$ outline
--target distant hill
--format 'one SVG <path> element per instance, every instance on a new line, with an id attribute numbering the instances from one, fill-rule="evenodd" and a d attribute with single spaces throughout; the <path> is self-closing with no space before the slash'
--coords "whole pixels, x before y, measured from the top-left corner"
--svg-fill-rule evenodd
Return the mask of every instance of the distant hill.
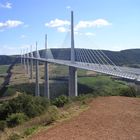
<path id="1" fill-rule="evenodd" d="M 140 67 L 140 49 L 128 49 L 130 50 L 114 51 L 102 50 L 104 54 L 110 58 L 116 65 L 120 65 L 123 66 L 121 65 L 136 67 Z M 70 58 L 70 49 L 52 49 L 52 53 L 54 57 L 55 55 L 55 58 L 63 59 L 66 58 L 64 59 L 69 60 Z M 80 49 L 76 49 L 75 53 L 76 51 L 77 55 L 79 50 L 80 52 Z M 85 49 L 85 51 L 87 50 L 88 52 L 89 50 L 90 49 Z M 92 53 L 93 51 L 94 50 L 90 50 Z M 77 56 L 76 59 L 78 59 Z"/>
<path id="2" fill-rule="evenodd" d="M 126 65 L 135 67 L 140 66 L 140 49 L 127 49 L 129 50 L 116 51 L 118 52 L 112 51 L 104 51 L 105 54 L 114 62 L 118 65 Z"/>
<path id="3" fill-rule="evenodd" d="M 15 61 L 16 57 L 14 56 L 0 55 L 0 65 L 7 65 L 11 64 Z"/>
<path id="4" fill-rule="evenodd" d="M 105 54 L 117 65 L 122 65 L 136 67 L 140 67 L 140 49 L 127 49 L 129 50 L 115 51 L 102 50 L 104 53 Z M 53 53 L 54 58 L 64 59 L 69 60 L 70 58 L 70 49 L 51 49 L 52 51 L 52 55 Z M 6 64 L 10 64 L 14 61 L 16 57 L 14 56 L 9 56 L 1 55 L 0 58 L 0 65 Z M 41 50 L 40 52 L 41 56 L 45 56 L 44 50 Z M 79 50 L 80 51 L 81 50 L 77 48 L 76 51 L 77 54 Z M 87 50 L 89 49 L 85 49 L 85 51 Z M 90 50 L 91 52 L 94 50 Z M 76 59 L 78 59 L 77 57 Z"/>

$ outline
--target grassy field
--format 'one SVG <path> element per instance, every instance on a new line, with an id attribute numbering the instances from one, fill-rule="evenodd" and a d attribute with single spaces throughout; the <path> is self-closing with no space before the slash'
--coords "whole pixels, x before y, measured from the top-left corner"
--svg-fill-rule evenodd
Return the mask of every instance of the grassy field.
<path id="1" fill-rule="evenodd" d="M 0 86 L 2 84 L 4 80 L 4 76 L 5 76 L 9 67 L 9 65 L 0 65 Z"/>
<path id="2" fill-rule="evenodd" d="M 0 65 L 0 74 L 5 74 L 7 71 L 9 67 L 9 65 Z"/>
<path id="3" fill-rule="evenodd" d="M 93 93 L 103 95 L 118 95 L 119 90 L 123 88 L 127 88 L 128 86 L 124 83 L 126 82 L 118 81 L 113 79 L 109 76 L 98 75 L 94 77 L 84 77 L 78 78 L 78 82 L 82 84 L 87 86 L 93 90 Z"/>

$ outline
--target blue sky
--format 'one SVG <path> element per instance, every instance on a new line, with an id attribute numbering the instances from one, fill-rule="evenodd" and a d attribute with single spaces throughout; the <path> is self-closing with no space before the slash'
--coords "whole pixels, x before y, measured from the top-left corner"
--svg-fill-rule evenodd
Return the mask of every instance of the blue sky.
<path id="1" fill-rule="evenodd" d="M 44 36 L 47 32 L 48 36 L 48 44 L 49 48 L 68 46 L 71 46 L 68 37 L 69 32 L 70 18 L 70 11 L 73 10 L 74 12 L 75 36 L 75 47 L 80 48 L 104 49 L 107 50 L 120 50 L 134 48 L 140 48 L 140 0 L 0 0 L 0 54 L 18 54 L 21 50 L 28 48 L 31 44 L 35 49 L 35 42 L 38 41 L 38 48 L 40 49 L 44 48 Z"/>

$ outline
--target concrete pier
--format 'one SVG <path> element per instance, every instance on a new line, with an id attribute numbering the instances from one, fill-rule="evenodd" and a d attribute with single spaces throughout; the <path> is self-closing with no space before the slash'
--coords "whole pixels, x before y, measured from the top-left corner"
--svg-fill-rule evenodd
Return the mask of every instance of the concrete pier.
<path id="1" fill-rule="evenodd" d="M 49 100 L 50 98 L 49 85 L 49 66 L 48 62 L 45 62 L 45 71 L 44 75 L 45 73 L 44 81 L 45 79 L 44 86 L 44 96 L 46 96 Z"/>
<path id="2" fill-rule="evenodd" d="M 26 56 L 24 54 L 23 58 L 23 62 L 25 73 L 26 75 L 26 57 L 25 59 Z"/>
<path id="3" fill-rule="evenodd" d="M 33 59 L 30 59 L 30 79 L 33 79 Z"/>
<path id="4" fill-rule="evenodd" d="M 74 67 L 69 67 L 69 96 L 78 96 L 77 89 L 77 69 Z"/>
<path id="5" fill-rule="evenodd" d="M 36 85 L 35 90 L 35 96 L 40 96 L 40 92 L 39 81 L 39 61 L 37 60 L 35 60 L 36 74 L 36 83 L 35 87 Z"/>
<path id="6" fill-rule="evenodd" d="M 36 83 L 35 92 L 35 96 L 40 96 L 40 92 L 39 79 L 39 60 L 36 59 L 35 62 L 36 76 L 35 75 Z M 36 58 L 39 58 L 39 53 L 37 49 L 37 41 L 36 43 Z"/>
<path id="7" fill-rule="evenodd" d="M 46 96 L 49 100 L 50 98 L 49 85 L 49 66 L 48 62 L 45 62 L 44 71 L 44 81 L 45 79 L 44 86 L 44 96 Z M 45 58 L 48 59 L 47 50 L 47 35 L 45 35 Z"/>
<path id="8" fill-rule="evenodd" d="M 27 57 L 26 61 L 27 65 L 26 63 L 27 66 L 26 67 L 27 75 L 29 76 L 30 75 L 30 71 L 29 60 L 29 54 L 27 52 Z"/>
<path id="9" fill-rule="evenodd" d="M 29 50 L 31 50 L 30 55 L 30 78 L 32 81 L 33 77 L 33 58 L 32 60 L 33 56 L 32 47 L 31 45 L 31 49 Z"/>

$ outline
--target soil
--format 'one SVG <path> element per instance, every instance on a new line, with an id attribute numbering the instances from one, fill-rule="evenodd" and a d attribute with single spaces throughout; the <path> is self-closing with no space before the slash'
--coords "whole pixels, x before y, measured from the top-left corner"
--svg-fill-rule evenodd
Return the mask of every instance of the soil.
<path id="1" fill-rule="evenodd" d="M 30 139 L 31 140 L 140 140 L 140 98 L 136 98 L 122 97 L 116 96 L 118 97 L 99 97 L 93 100 L 90 104 L 90 108 L 79 115 L 71 119 L 57 124 L 53 127 L 47 130 L 44 130 L 33 135 Z"/>

